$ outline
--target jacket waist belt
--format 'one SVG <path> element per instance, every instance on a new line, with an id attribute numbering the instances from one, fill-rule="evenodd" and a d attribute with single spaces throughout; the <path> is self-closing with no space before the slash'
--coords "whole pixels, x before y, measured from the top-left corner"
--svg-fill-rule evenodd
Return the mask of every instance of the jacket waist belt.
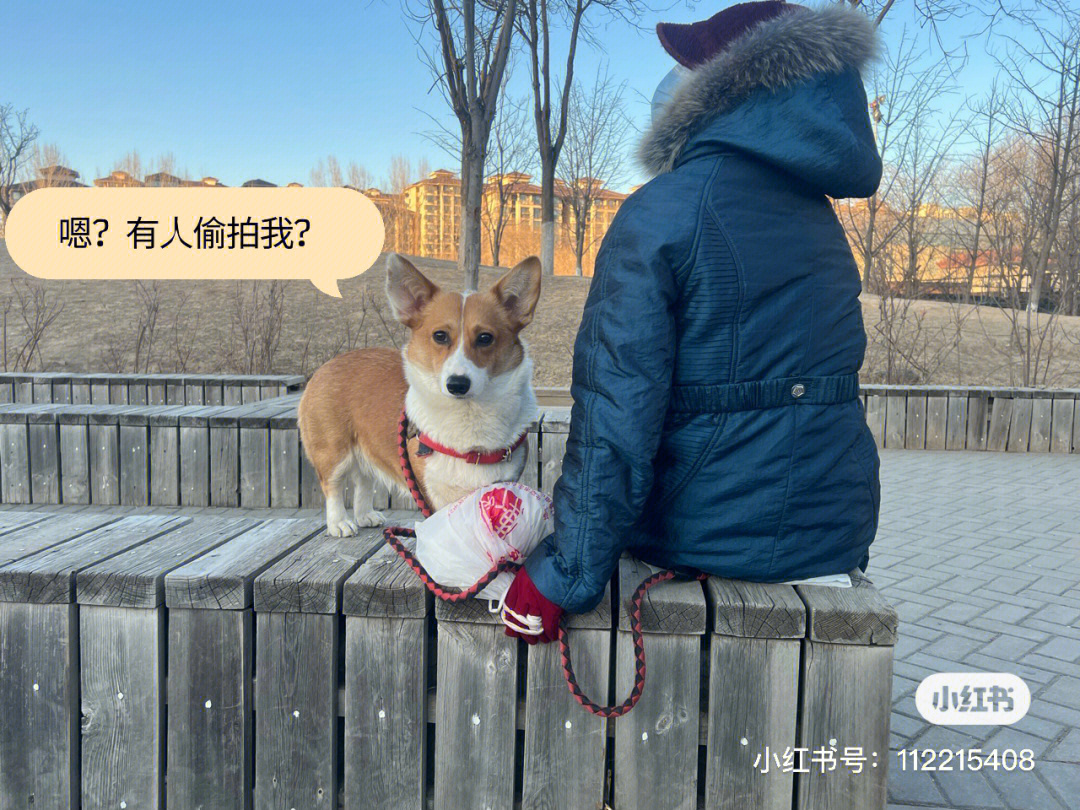
<path id="1" fill-rule="evenodd" d="M 713 413 L 766 409 L 799 404 L 837 404 L 857 399 L 859 392 L 859 382 L 857 373 L 847 375 L 794 377 L 716 385 L 674 385 L 669 409 L 676 412 Z"/>

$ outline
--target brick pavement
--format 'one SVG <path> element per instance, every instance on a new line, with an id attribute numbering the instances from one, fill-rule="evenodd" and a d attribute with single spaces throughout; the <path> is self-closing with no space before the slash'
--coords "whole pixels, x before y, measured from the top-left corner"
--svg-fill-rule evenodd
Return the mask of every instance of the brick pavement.
<path id="1" fill-rule="evenodd" d="M 891 748 L 895 749 L 994 748 L 1033 749 L 1036 763 L 1032 772 L 904 772 L 894 754 L 890 760 L 890 810 L 919 807 L 1030 810 L 1080 809 L 1080 455 L 899 451 L 882 451 L 882 520 L 868 574 L 898 609 L 902 622 L 895 660 Z M 1025 679 L 1033 692 L 1030 714 L 1011 727 L 938 727 L 923 722 L 914 705 L 914 691 L 923 676 L 942 671 L 1012 671 Z"/>

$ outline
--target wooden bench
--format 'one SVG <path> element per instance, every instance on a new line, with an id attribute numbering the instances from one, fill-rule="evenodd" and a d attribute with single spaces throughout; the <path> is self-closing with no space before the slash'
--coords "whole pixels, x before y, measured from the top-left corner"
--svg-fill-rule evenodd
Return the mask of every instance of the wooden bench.
<path id="1" fill-rule="evenodd" d="M 33 403 L 164 405 L 237 405 L 298 392 L 303 388 L 306 379 L 301 375 L 150 374 L 114 374 L 55 372 L 18 373 L 0 372 L 0 402 Z"/>
<path id="2" fill-rule="evenodd" d="M 718 579 L 665 583 L 650 591 L 642 610 L 649 672 L 644 695 L 632 713 L 606 721 L 579 708 L 563 681 L 558 645 L 531 646 L 509 639 L 485 602 L 437 603 L 374 529 L 352 538 L 329 538 L 319 518 L 257 519 L 238 509 L 201 513 L 71 507 L 29 511 L 0 510 L 0 715 L 8 719 L 0 736 L 0 807 L 69 808 L 337 808 L 531 808 L 733 808 L 884 808 L 895 613 L 864 577 L 848 590 L 756 584 Z M 570 641 L 581 686 L 595 700 L 614 703 L 630 690 L 632 659 L 627 600 L 648 569 L 627 558 L 597 609 L 570 618 Z M 754 764 L 759 754 L 828 747 L 862 747 L 868 756 L 864 772 L 784 773 L 776 762 L 765 775 Z"/>

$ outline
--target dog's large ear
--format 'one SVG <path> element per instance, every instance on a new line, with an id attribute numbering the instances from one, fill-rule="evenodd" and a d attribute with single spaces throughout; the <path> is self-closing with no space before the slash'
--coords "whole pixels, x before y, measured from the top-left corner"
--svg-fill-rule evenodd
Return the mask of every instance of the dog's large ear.
<path id="1" fill-rule="evenodd" d="M 535 255 L 523 260 L 499 279 L 490 290 L 506 311 L 517 329 L 523 328 L 531 322 L 540 295 L 541 277 L 541 263 Z"/>
<path id="2" fill-rule="evenodd" d="M 432 299 L 438 290 L 437 286 L 428 279 L 410 262 L 398 253 L 389 253 L 386 262 L 386 292 L 394 316 L 405 325 L 412 328 L 418 323 L 419 316 L 424 308 Z"/>

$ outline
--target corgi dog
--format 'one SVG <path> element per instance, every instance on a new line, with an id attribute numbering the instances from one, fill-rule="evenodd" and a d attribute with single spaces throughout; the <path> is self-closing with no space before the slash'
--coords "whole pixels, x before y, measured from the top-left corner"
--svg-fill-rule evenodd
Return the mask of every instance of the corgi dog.
<path id="1" fill-rule="evenodd" d="M 519 479 L 529 452 L 522 438 L 537 413 L 531 382 L 532 363 L 519 333 L 531 322 L 540 292 L 541 266 L 536 256 L 525 259 L 484 292 L 443 291 L 400 254 L 389 254 L 386 261 L 386 291 L 394 316 L 410 330 L 405 349 L 365 348 L 341 355 L 320 366 L 306 386 L 297 411 L 302 444 L 319 480 L 325 499 L 327 533 L 333 536 L 350 536 L 362 528 L 383 525 L 386 517 L 372 506 L 376 484 L 410 495 L 399 457 L 399 420 L 404 407 L 410 429 L 407 450 L 416 480 L 430 507 L 436 510 L 488 484 Z M 354 483 L 351 516 L 343 503 L 344 484 Z"/>

